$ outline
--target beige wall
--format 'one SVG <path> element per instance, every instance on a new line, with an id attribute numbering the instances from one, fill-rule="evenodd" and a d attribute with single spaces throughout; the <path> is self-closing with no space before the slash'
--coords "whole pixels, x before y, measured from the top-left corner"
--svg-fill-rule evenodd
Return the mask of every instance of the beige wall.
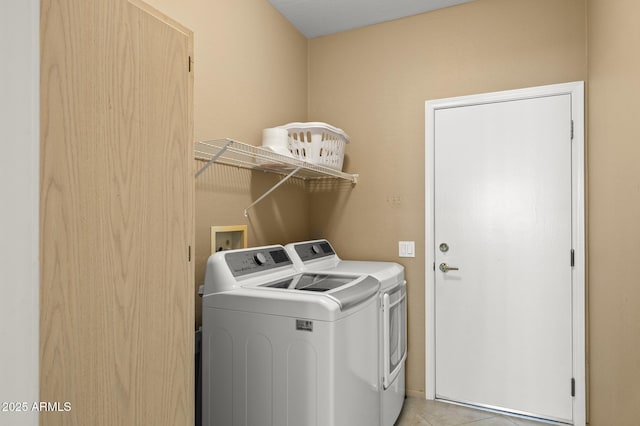
<path id="1" fill-rule="evenodd" d="M 638 17 L 640 6 L 633 0 L 479 0 L 462 6 L 307 41 L 264 0 L 186 0 L 149 0 L 152 4 L 195 31 L 195 139 L 232 137 L 259 145 L 261 128 L 295 120 L 323 120 L 344 128 L 354 140 L 347 148 L 346 170 L 362 175 L 358 186 L 314 187 L 308 196 L 298 184 L 283 186 L 245 219 L 241 211 L 276 179 L 232 168 L 215 167 L 197 181 L 197 248 L 196 282 L 201 281 L 208 248 L 208 225 L 249 223 L 251 246 L 320 236 L 329 238 L 344 258 L 399 260 L 408 270 L 410 331 L 407 386 L 410 393 L 424 393 L 424 100 L 444 97 L 586 79 L 588 34 L 588 130 L 589 232 L 590 413 L 592 426 L 634 425 L 640 417 L 640 363 L 637 356 L 640 349 L 640 272 L 636 266 L 640 253 L 640 144 L 636 143 L 640 66 Z M 416 240 L 417 258 L 397 259 L 397 240 Z M 589 27 L 585 28 L 587 2 Z"/>
<path id="2" fill-rule="evenodd" d="M 595 426 L 631 426 L 640 424 L 640 155 L 640 82 L 640 27 L 638 23 L 640 4 L 634 0 L 588 0 L 588 28 L 589 60 L 588 64 L 589 198 L 589 302 L 590 318 L 590 407 L 591 424 Z"/>
<path id="3" fill-rule="evenodd" d="M 311 40 L 309 44 L 309 119 L 330 122 L 346 130 L 353 139 L 347 150 L 347 171 L 361 174 L 361 180 L 351 192 L 342 191 L 313 195 L 311 203 L 312 221 L 309 229 L 312 236 L 325 236 L 334 243 L 338 252 L 345 258 L 397 260 L 405 266 L 408 284 L 409 348 L 407 364 L 407 391 L 412 394 L 423 394 L 425 389 L 424 269 L 424 172 L 424 101 L 431 99 L 586 79 L 585 0 L 479 0 L 467 4 L 413 17 Z M 416 259 L 397 258 L 399 240 L 416 240 Z"/>
<path id="4" fill-rule="evenodd" d="M 228 137 L 254 145 L 261 145 L 261 129 L 295 121 L 305 121 L 307 105 L 307 40 L 265 0 L 147 0 L 150 4 L 193 30 L 195 39 L 194 130 L 196 141 Z M 210 226 L 248 224 L 249 245 L 261 245 L 306 239 L 308 234 L 308 195 L 302 186 L 295 182 L 284 185 L 249 212 L 249 218 L 244 217 L 243 210 L 279 179 L 274 175 L 254 173 L 241 169 L 215 165 L 202 174 L 196 181 L 196 288 L 203 280 L 206 260 L 210 253 Z M 196 322 L 200 323 L 201 309 L 198 297 L 196 303 Z M 196 169 L 203 165 L 196 162 Z"/>

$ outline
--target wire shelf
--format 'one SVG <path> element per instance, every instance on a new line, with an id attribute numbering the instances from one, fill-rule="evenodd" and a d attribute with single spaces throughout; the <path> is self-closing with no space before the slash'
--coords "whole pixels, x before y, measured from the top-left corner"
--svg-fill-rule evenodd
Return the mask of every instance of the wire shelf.
<path id="1" fill-rule="evenodd" d="M 196 159 L 208 162 L 196 174 L 196 178 L 207 168 L 214 163 L 224 164 L 252 170 L 256 170 L 284 175 L 288 175 L 305 180 L 330 178 L 347 180 L 354 184 L 358 182 L 358 175 L 345 173 L 331 168 L 306 162 L 267 150 L 230 139 L 217 139 L 219 140 L 202 141 L 196 142 L 194 151 Z"/>
<path id="2" fill-rule="evenodd" d="M 196 142 L 194 150 L 195 159 L 208 162 L 194 174 L 196 178 L 200 175 L 210 166 L 215 163 L 223 164 L 242 168 L 279 174 L 285 176 L 281 180 L 244 210 L 244 215 L 248 218 L 248 210 L 260 202 L 290 178 L 294 177 L 305 180 L 340 179 L 348 181 L 354 186 L 358 180 L 358 174 L 349 174 L 327 167 L 306 162 L 267 150 L 230 139 L 217 139 L 219 140 L 202 141 Z"/>

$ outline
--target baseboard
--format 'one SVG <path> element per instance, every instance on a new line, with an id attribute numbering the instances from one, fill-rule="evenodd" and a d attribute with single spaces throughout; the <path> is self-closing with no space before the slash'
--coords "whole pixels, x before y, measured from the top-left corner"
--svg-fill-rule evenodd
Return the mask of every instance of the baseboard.
<path id="1" fill-rule="evenodd" d="M 426 399 L 426 395 L 424 391 L 421 391 L 409 390 L 408 389 L 404 391 L 407 397 L 411 397 L 423 399 Z"/>

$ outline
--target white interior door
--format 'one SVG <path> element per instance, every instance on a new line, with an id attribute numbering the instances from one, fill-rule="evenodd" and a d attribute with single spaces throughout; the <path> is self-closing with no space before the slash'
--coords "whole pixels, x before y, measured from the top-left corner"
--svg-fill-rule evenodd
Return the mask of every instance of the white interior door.
<path id="1" fill-rule="evenodd" d="M 572 279 L 571 260 L 572 238 L 572 121 L 571 94 L 563 94 L 516 100 L 475 104 L 435 110 L 434 169 L 434 190 L 435 392 L 437 398 L 516 412 L 549 419 L 572 422 Z"/>

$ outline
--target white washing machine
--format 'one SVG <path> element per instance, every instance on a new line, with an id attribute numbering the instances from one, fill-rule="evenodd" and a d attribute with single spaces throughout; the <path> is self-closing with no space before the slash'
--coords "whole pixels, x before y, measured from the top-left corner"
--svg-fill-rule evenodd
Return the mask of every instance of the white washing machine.
<path id="1" fill-rule="evenodd" d="M 207 262 L 203 300 L 203 337 L 202 358 L 203 380 L 203 424 L 210 426 L 350 426 L 379 424 L 378 359 L 378 329 L 369 325 L 377 319 L 379 283 L 376 279 L 362 274 L 299 273 L 282 245 L 214 253 Z"/>
<path id="2" fill-rule="evenodd" d="M 285 246 L 296 267 L 302 271 L 313 272 L 351 273 L 371 275 L 381 283 L 379 296 L 380 300 L 377 326 L 380 331 L 379 338 L 379 375 L 381 426 L 393 426 L 402 409 L 405 396 L 405 365 L 407 344 L 406 337 L 406 282 L 404 278 L 404 269 L 402 265 L 392 262 L 340 260 L 328 240 L 314 240 L 304 242 L 292 243 Z"/>

